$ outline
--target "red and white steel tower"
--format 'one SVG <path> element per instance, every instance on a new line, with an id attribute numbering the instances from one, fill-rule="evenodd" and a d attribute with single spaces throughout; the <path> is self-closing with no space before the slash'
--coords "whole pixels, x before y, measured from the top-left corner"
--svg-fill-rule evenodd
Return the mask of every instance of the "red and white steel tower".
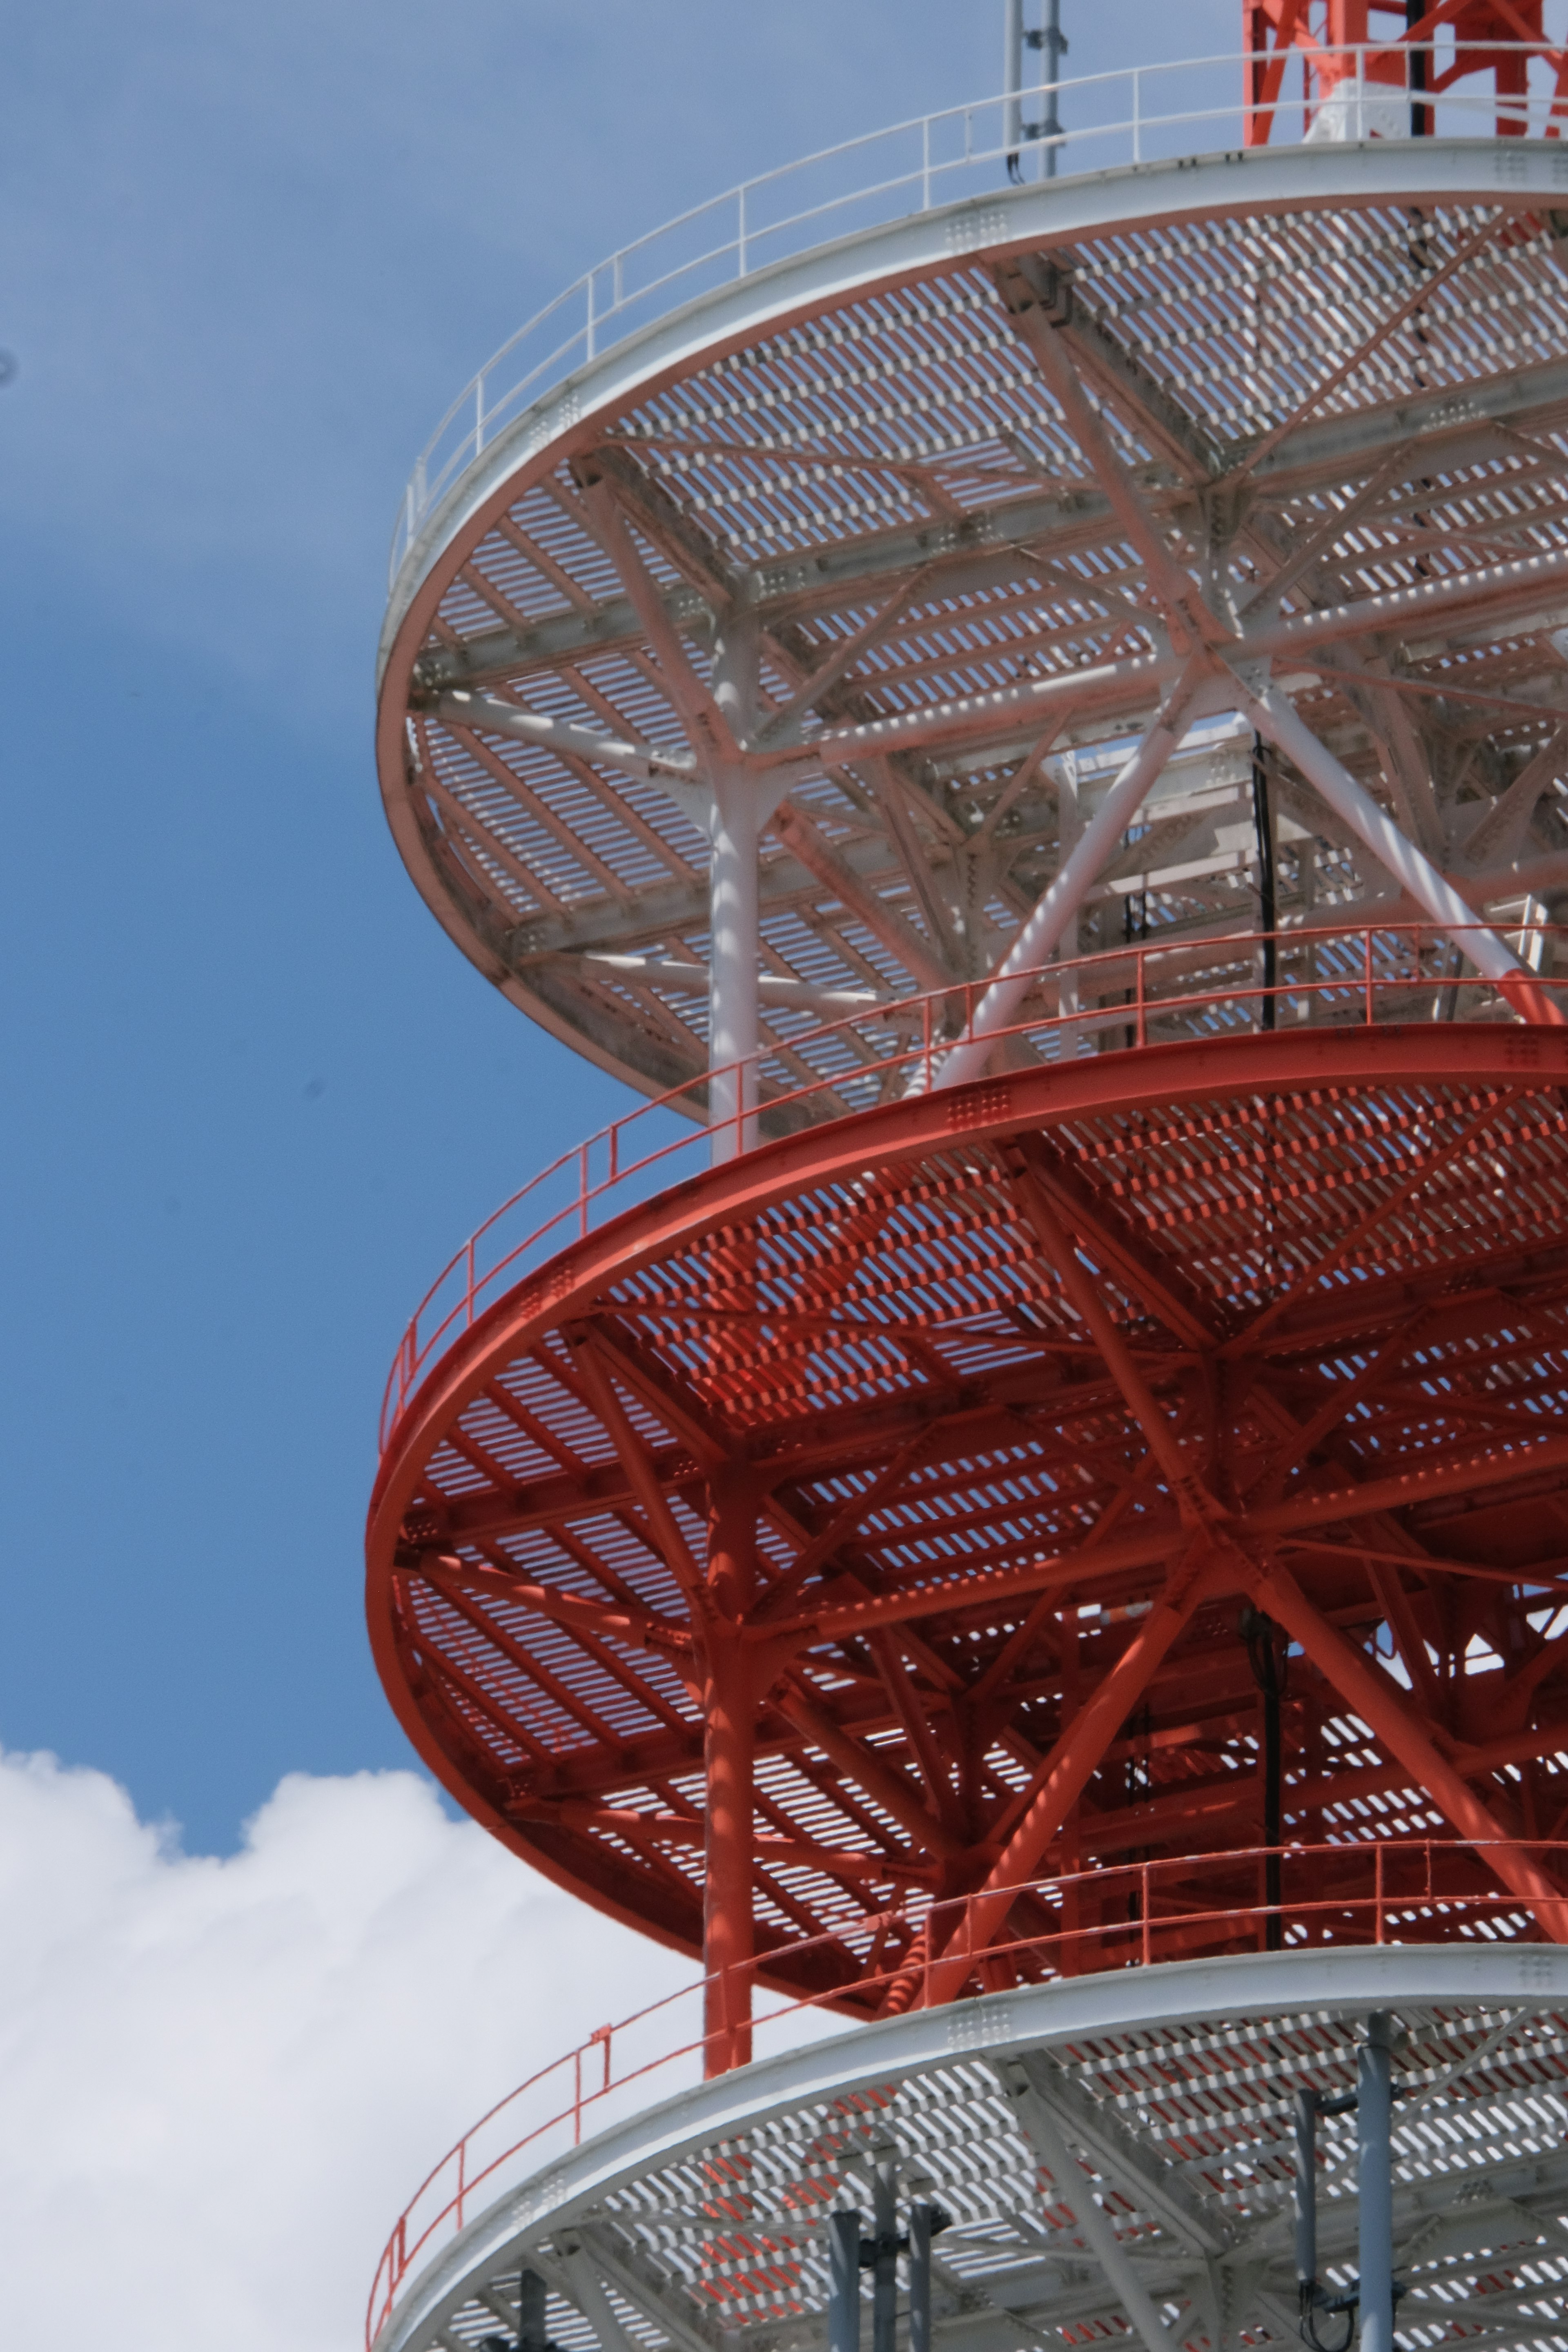
<path id="1" fill-rule="evenodd" d="M 1011 6 L 1005 90 L 754 183 L 614 256 L 521 333 L 454 405 L 407 491 L 382 653 L 378 760 L 389 820 L 416 883 L 458 944 L 528 1015 L 649 1100 L 524 1190 L 445 1270 L 398 1350 L 368 1532 L 370 1632 L 399 1719 L 445 1788 L 512 1850 L 595 1906 L 701 1960 L 700 2091 L 584 2112 L 621 2086 L 606 2040 L 541 2137 L 455 2153 L 384 2257 L 371 2322 L 384 2352 L 479 2345 L 763 2352 L 855 2339 L 863 2262 L 877 2352 L 972 2352 L 1129 2335 L 1154 2352 L 1304 2339 L 1406 2345 L 1568 2343 L 1568 63 L 1534 0 L 1247 0 L 1241 57 L 1037 88 L 1057 35 Z M 757 1988 L 859 2021 L 804 2052 L 753 2049 Z"/>

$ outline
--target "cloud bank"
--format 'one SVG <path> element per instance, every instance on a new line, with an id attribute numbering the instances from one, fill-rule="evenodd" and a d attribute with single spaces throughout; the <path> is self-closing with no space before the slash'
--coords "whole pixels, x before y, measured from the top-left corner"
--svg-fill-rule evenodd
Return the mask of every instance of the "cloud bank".
<path id="1" fill-rule="evenodd" d="M 0 2341 L 64 2352 L 168 2352 L 168 2346 L 219 2345 L 233 2352 L 358 2352 L 370 2274 L 393 2221 L 429 2165 L 503 2092 L 581 2037 L 691 1979 L 690 1964 L 594 1916 L 530 1872 L 473 1825 L 447 1820 L 427 1785 L 409 1772 L 283 1780 L 230 1859 L 187 1857 L 170 1835 L 139 1820 L 125 1791 L 101 1772 L 63 1769 L 52 1758 L 0 1754 Z"/>

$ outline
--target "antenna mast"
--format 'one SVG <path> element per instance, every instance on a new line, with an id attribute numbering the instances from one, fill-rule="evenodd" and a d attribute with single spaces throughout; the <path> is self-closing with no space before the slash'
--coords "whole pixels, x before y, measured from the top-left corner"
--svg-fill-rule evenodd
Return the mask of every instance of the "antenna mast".
<path id="1" fill-rule="evenodd" d="M 1042 142 L 1042 177 L 1056 177 L 1061 127 L 1058 110 L 1060 62 L 1069 45 L 1060 27 L 1060 0 L 1040 0 L 1041 22 L 1034 26 L 1026 24 L 1026 0 L 1004 0 L 1005 27 L 1004 89 L 1006 104 L 1005 136 L 1009 177 L 1016 183 L 1023 179 L 1020 150 L 1026 142 Z M 1044 111 L 1037 121 L 1024 120 L 1023 100 L 1026 88 L 1044 100 Z M 1040 57 L 1039 71 L 1031 73 L 1026 85 L 1025 50 L 1036 51 Z"/>

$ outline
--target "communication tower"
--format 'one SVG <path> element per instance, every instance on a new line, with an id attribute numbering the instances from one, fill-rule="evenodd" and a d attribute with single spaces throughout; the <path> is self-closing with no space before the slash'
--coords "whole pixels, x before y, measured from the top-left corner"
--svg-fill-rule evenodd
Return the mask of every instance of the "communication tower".
<path id="1" fill-rule="evenodd" d="M 1240 55 L 1056 86 L 1059 16 L 1009 5 L 1000 92 L 755 181 L 613 256 L 522 331 L 454 404 L 406 492 L 381 657 L 379 766 L 389 820 L 415 882 L 458 946 L 531 1019 L 647 1099 L 509 1202 L 437 1279 L 398 1349 L 367 1537 L 370 1632 L 391 1703 L 442 1785 L 512 1851 L 592 1905 L 701 1961 L 686 2088 L 654 2071 L 668 2021 L 616 2028 L 503 2105 L 432 2174 L 387 2247 L 370 2314 L 377 2350 L 854 2351 L 864 2296 L 875 2352 L 994 2352 L 1127 2337 L 1150 2352 L 1349 2346 L 1568 2344 L 1568 1034 L 1560 917 L 1568 894 L 1568 63 L 1534 0 L 1247 0 Z"/>

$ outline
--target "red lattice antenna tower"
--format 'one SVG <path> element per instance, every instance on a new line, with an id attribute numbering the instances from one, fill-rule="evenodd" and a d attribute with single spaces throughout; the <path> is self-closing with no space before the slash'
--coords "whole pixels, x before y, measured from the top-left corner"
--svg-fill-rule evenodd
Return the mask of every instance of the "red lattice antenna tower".
<path id="1" fill-rule="evenodd" d="M 653 238 L 611 261 L 479 379 L 410 485 L 382 666 L 380 762 L 389 816 L 414 877 L 458 942 L 536 1022 L 673 1110 L 586 1146 L 457 1260 L 399 1354 L 369 1533 L 371 1630 L 392 1702 L 432 1770 L 496 1835 L 553 1878 L 706 1963 L 712 2069 L 744 2059 L 756 1980 L 873 2015 L 1116 1961 L 1132 1867 L 1201 1916 L 1194 1952 L 1369 1934 L 1330 1847 L 1386 1827 L 1443 1841 L 1446 1896 L 1502 1892 L 1510 1936 L 1555 1936 L 1565 1897 L 1531 1843 L 1567 1827 L 1568 1176 L 1554 915 L 1567 885 L 1568 293 L 1560 242 L 1557 53 L 1503 50 L 1540 11 L 1444 5 L 1394 30 L 1367 69 L 1447 29 L 1458 45 L 1424 95 L 1489 70 L 1510 140 L 1328 140 L 1325 41 L 1384 39 L 1385 8 L 1252 8 L 1248 36 L 1309 62 L 1308 139 L 1237 162 L 1237 60 L 1207 118 L 1153 72 L 1073 93 L 1060 182 L 1008 186 L 1010 99 L 911 127 L 904 148 L 838 157 L 839 197 L 782 176 L 724 200 L 698 262 Z M 1250 137 L 1279 100 L 1270 65 L 1249 71 Z M 1140 172 L 1085 175 L 1121 140 Z"/>
<path id="2" fill-rule="evenodd" d="M 1436 129 L 1436 98 L 1462 90 L 1477 115 L 1478 86 L 1492 86 L 1496 137 L 1558 136 L 1568 95 L 1568 53 L 1546 41 L 1542 0 L 1243 0 L 1244 39 L 1250 53 L 1245 135 L 1247 147 L 1268 144 L 1290 65 L 1304 74 L 1307 106 L 1326 129 L 1357 77 L 1369 102 L 1384 110 L 1370 126 L 1375 135 L 1398 134 L 1407 109 L 1410 135 L 1432 136 Z M 1532 121 L 1529 86 L 1532 55 L 1553 78 L 1553 104 L 1545 121 Z M 1468 126 L 1473 136 L 1483 126 L 1478 118 Z"/>
<path id="3" fill-rule="evenodd" d="M 453 939 L 528 1016 L 644 1099 L 501 1209 L 437 1279 L 397 1352 L 367 1534 L 370 1630 L 389 1697 L 430 1770 L 499 1839 L 559 1884 L 704 1964 L 684 2061 L 711 2078 L 658 2105 L 647 2018 L 605 2034 L 504 2100 L 431 2176 L 388 2244 L 371 2311 L 379 2352 L 857 2352 L 863 2264 L 875 2352 L 1001 2352 L 1134 2338 L 1149 2352 L 1338 2340 L 1354 2304 L 1365 2350 L 1438 2346 L 1461 2324 L 1503 2352 L 1560 2336 L 1568 1940 L 1568 369 L 1562 59 L 1526 5 L 1290 8 L 1247 11 L 1252 57 L 1103 76 L 1037 105 L 1012 9 L 1004 91 L 752 184 L 614 257 L 524 330 L 456 404 L 407 489 L 382 657 L 378 758 L 389 818 L 414 879 Z M 759 2047 L 758 1985 L 858 2022 L 806 2050 Z"/>

